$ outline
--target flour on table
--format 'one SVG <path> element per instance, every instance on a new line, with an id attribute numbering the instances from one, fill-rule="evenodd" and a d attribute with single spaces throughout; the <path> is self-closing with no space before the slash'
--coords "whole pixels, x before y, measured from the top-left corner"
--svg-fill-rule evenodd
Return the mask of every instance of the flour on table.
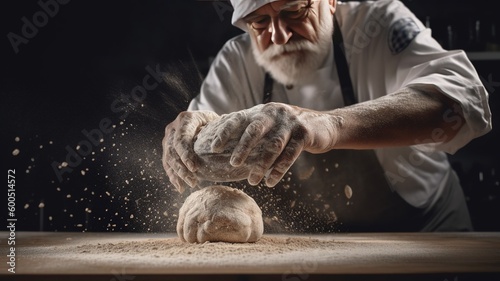
<path id="1" fill-rule="evenodd" d="M 217 185 L 204 188 L 193 193 L 187 197 L 179 212 L 179 218 L 177 224 L 177 232 L 181 240 L 192 243 L 217 242 L 230 242 L 234 243 L 255 242 L 259 240 L 263 233 L 263 223 L 261 210 L 254 200 L 242 191 L 226 186 Z"/>

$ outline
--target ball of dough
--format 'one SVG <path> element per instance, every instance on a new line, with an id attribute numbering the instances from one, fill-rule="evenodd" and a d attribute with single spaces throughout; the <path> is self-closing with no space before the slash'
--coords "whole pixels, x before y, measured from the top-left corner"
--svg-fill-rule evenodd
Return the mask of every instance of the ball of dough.
<path id="1" fill-rule="evenodd" d="M 177 225 L 177 233 L 181 240 L 193 243 L 202 243 L 207 241 L 214 242 L 230 242 L 234 243 L 255 242 L 259 240 L 263 233 L 263 223 L 261 210 L 254 200 L 243 191 L 226 186 L 217 185 L 210 186 L 194 192 L 187 197 L 183 205 L 180 209 Z"/>
<path id="2" fill-rule="evenodd" d="M 256 148 L 252 151 L 245 162 L 240 167 L 233 167 L 230 163 L 231 155 L 235 147 L 239 142 L 241 135 L 246 127 L 243 123 L 240 131 L 236 131 L 234 136 L 232 136 L 226 145 L 224 151 L 216 153 L 212 153 L 211 145 L 214 139 L 216 138 L 219 127 L 224 125 L 224 119 L 220 119 L 210 122 L 200 130 L 194 144 L 194 151 L 200 158 L 201 162 L 195 174 L 198 179 L 211 181 L 214 182 L 226 182 L 243 180 L 248 178 L 252 167 L 248 164 L 254 163 L 261 159 L 264 149 L 264 142 L 257 144 Z"/>

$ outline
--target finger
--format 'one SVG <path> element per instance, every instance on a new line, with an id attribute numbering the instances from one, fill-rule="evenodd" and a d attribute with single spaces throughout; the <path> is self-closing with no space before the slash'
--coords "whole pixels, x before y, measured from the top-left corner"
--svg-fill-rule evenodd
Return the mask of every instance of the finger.
<path id="1" fill-rule="evenodd" d="M 274 187 L 283 177 L 299 156 L 303 149 L 304 144 L 302 140 L 298 141 L 294 139 L 291 139 L 286 147 L 281 154 L 276 160 L 274 165 L 271 171 L 267 177 L 265 182 L 268 187 Z"/>
<path id="2" fill-rule="evenodd" d="M 185 189 L 184 185 L 179 179 L 177 174 L 168 163 L 170 158 L 171 159 L 175 157 L 171 155 L 172 150 L 171 149 L 171 140 L 173 135 L 171 132 L 167 132 L 165 136 L 162 141 L 163 152 L 162 155 L 162 162 L 163 168 L 172 184 L 176 189 L 178 192 L 183 193 Z"/>
<path id="3" fill-rule="evenodd" d="M 269 119 L 262 119 L 253 121 L 248 125 L 239 142 L 236 147 L 235 147 L 230 160 L 230 164 L 235 167 L 241 166 L 245 161 L 248 157 L 251 152 L 256 146 L 263 137 L 269 131 L 272 126 L 272 121 Z"/>
<path id="4" fill-rule="evenodd" d="M 176 173 L 174 172 L 172 168 L 170 168 L 167 170 L 167 174 L 171 183 L 172 183 L 178 192 L 182 194 L 185 190 L 187 186 L 187 183 L 186 183 L 178 177 Z"/>
<path id="5" fill-rule="evenodd" d="M 173 147 L 168 148 L 170 151 L 169 156 L 171 156 L 167 159 L 167 163 L 173 171 L 173 175 L 174 174 L 181 179 L 179 180 L 182 181 L 189 186 L 194 188 L 197 184 L 197 180 L 195 175 L 187 169 L 185 165 L 182 162 L 180 158 Z M 181 185 L 185 185 L 181 182 L 180 183 Z"/>
<path id="6" fill-rule="evenodd" d="M 277 159 L 282 153 L 290 139 L 291 134 L 286 128 L 282 128 L 269 140 L 265 142 L 265 145 L 261 155 L 259 158 L 260 161 L 255 164 L 250 173 L 248 178 L 251 185 L 256 185 L 264 178 L 266 174 L 271 168 L 274 164 Z"/>
<path id="7" fill-rule="evenodd" d="M 170 136 L 166 134 L 163 139 L 162 142 L 162 150 L 163 148 L 162 155 L 162 165 L 165 172 L 167 172 L 167 171 L 170 167 L 167 162 L 169 149 L 168 144 L 168 136 Z"/>
<path id="8" fill-rule="evenodd" d="M 174 134 L 170 134 L 167 138 L 167 142 L 166 147 L 164 150 L 165 165 L 166 165 L 168 174 L 171 181 L 181 193 L 185 189 L 187 185 L 191 187 L 195 187 L 198 182 L 196 176 L 188 170 L 177 153 L 177 152 L 173 146 L 173 142 Z M 168 173 L 168 169 L 172 170 Z"/>
<path id="9" fill-rule="evenodd" d="M 240 138 L 239 132 L 244 125 L 246 118 L 246 114 L 244 111 L 240 111 L 222 116 L 220 121 L 220 125 L 217 130 L 216 136 L 212 142 L 211 147 L 213 153 L 219 153 L 223 152 L 226 145 L 231 139 L 236 138 Z"/>
<path id="10" fill-rule="evenodd" d="M 180 160 L 187 169 L 192 172 L 195 172 L 197 168 L 195 158 L 196 160 L 196 155 L 193 149 L 193 144 L 195 136 L 199 127 L 203 125 L 199 118 L 193 118 L 192 113 L 181 113 L 178 117 L 179 122 L 181 123 L 174 132 L 172 142 L 178 156 Z"/>

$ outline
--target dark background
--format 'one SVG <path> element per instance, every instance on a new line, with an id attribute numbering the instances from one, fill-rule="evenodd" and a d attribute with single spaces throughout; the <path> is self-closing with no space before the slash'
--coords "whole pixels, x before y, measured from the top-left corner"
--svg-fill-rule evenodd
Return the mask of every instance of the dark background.
<path id="1" fill-rule="evenodd" d="M 170 186 L 161 166 L 161 143 L 164 127 L 182 110 L 186 108 L 189 100 L 197 92 L 211 60 L 226 40 L 241 32 L 230 25 L 231 9 L 227 1 L 161 0 L 88 1 L 73 0 L 66 4 L 59 4 L 57 12 L 47 20 L 27 42 L 19 45 L 17 55 L 8 38 L 10 31 L 21 36 L 25 17 L 33 24 L 33 16 L 43 9 L 36 1 L 11 1 L 4 3 L 0 13 L 2 39 L 0 43 L 2 53 L 0 82 L 2 131 L 2 171 L 16 169 L 16 206 L 17 230 L 74 231 L 119 231 L 142 232 L 173 231 L 181 197 Z M 429 22 L 435 37 L 447 48 L 458 48 L 476 52 L 499 51 L 499 39 L 492 36 L 492 26 L 498 27 L 498 19 L 488 1 L 421 1 L 402 1 L 424 22 Z M 498 133 L 496 127 L 491 133 L 474 141 L 450 158 L 462 181 L 476 229 L 482 231 L 500 230 L 499 186 Z M 499 102 L 500 80 L 498 52 L 488 59 L 473 61 L 490 94 L 490 104 L 496 125 Z M 147 66 L 165 71 L 170 79 L 147 92 L 141 102 L 125 100 L 149 73 Z M 91 151 L 79 161 L 67 156 L 72 152 L 83 155 L 81 143 L 87 139 L 82 130 L 93 132 L 98 129 L 102 120 L 109 120 L 115 127 L 112 132 L 102 133 L 102 141 L 90 147 Z M 55 170 L 62 171 L 65 167 L 56 168 L 68 159 L 78 163 L 71 172 L 65 172 L 61 181 L 57 178 Z M 480 24 L 479 37 L 474 30 L 478 20 Z M 6 206 L 0 217 L 4 218 L 7 213 Z M 2 196 L 7 196 L 7 185 Z"/>

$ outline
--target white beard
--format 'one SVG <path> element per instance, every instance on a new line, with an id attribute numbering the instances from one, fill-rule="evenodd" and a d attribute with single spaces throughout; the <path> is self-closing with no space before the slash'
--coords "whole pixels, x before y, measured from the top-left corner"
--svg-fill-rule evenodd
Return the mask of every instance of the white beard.
<path id="1" fill-rule="evenodd" d="M 332 42 L 333 22 L 327 1 L 321 1 L 319 9 L 319 14 L 318 41 L 314 43 L 304 39 L 296 41 L 290 41 L 283 45 L 279 45 L 271 44 L 265 51 L 260 51 L 254 39 L 252 37 L 252 47 L 254 56 L 258 64 L 271 74 L 276 81 L 285 85 L 291 85 L 301 81 L 301 79 L 310 75 L 322 65 L 329 51 L 332 47 Z M 289 54 L 282 54 L 285 52 L 294 52 Z"/>

